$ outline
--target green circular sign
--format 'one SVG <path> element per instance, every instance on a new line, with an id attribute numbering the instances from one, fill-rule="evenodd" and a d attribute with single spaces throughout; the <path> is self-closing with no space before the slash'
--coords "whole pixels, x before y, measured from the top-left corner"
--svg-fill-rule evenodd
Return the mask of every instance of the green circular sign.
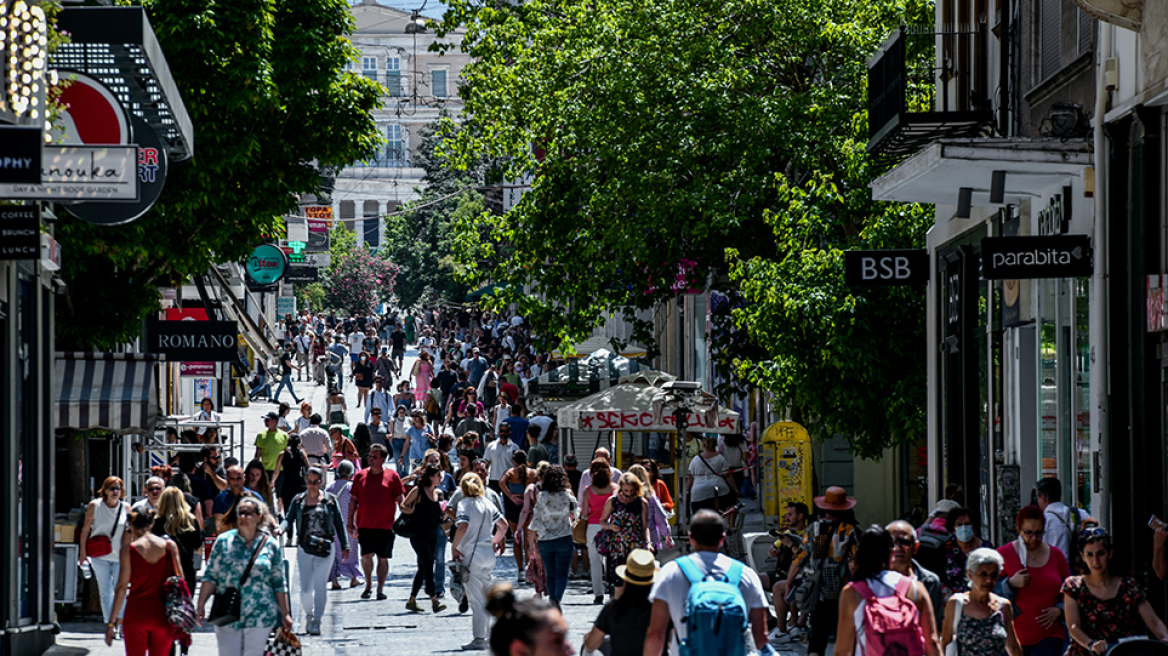
<path id="1" fill-rule="evenodd" d="M 283 250 L 276 246 L 269 244 L 264 244 L 256 247 L 247 262 L 247 273 L 254 283 L 264 285 L 273 284 L 284 277 L 288 268 L 288 259 Z"/>

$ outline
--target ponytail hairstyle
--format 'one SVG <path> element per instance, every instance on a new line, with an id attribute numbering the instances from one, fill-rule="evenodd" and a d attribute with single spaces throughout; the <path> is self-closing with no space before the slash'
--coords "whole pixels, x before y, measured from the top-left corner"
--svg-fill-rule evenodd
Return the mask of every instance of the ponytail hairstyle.
<path id="1" fill-rule="evenodd" d="M 491 631 L 489 642 L 492 654 L 510 654 L 513 642 L 517 640 L 528 646 L 534 646 L 536 635 L 549 624 L 554 607 L 545 599 L 532 597 L 522 601 L 516 600 L 511 583 L 502 583 L 492 586 L 488 593 L 486 610 L 497 619 Z"/>
<path id="2" fill-rule="evenodd" d="M 154 525 L 155 511 L 151 510 L 133 511 L 129 514 L 129 522 L 133 530 L 148 530 Z"/>

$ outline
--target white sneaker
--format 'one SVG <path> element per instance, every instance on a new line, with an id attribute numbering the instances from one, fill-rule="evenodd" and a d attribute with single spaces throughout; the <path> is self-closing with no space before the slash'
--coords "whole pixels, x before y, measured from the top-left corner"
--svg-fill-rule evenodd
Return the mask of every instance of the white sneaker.
<path id="1" fill-rule="evenodd" d="M 474 639 L 473 641 L 461 647 L 462 650 L 486 650 L 488 647 L 488 642 L 484 639 Z"/>
<path id="2" fill-rule="evenodd" d="M 775 644 L 785 644 L 795 641 L 791 631 L 781 632 L 777 627 L 768 634 L 768 642 Z"/>
<path id="3" fill-rule="evenodd" d="M 320 627 L 320 620 L 315 618 L 310 621 L 308 631 L 310 635 L 318 636 L 321 634 Z"/>

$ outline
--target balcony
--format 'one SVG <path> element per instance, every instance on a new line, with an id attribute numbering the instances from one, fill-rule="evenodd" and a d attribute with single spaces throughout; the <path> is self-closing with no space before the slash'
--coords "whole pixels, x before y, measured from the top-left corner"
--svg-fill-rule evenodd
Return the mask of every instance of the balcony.
<path id="1" fill-rule="evenodd" d="M 939 138 L 965 138 L 983 136 L 993 133 L 994 117 L 989 89 L 989 32 L 985 23 L 976 25 L 946 28 L 940 32 L 932 26 L 904 26 L 892 33 L 880 51 L 868 61 L 869 152 L 895 156 L 911 155 Z"/>

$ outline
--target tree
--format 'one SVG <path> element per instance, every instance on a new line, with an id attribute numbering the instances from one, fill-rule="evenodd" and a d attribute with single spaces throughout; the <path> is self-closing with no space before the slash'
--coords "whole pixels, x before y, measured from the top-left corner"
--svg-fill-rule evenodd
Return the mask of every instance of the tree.
<path id="1" fill-rule="evenodd" d="M 194 159 L 171 166 L 162 197 L 148 214 L 128 226 L 106 227 L 84 223 L 61 211 L 56 234 L 66 254 L 62 274 L 69 286 L 68 298 L 58 305 L 58 339 L 66 348 L 107 348 L 138 336 L 142 318 L 159 306 L 157 286 L 179 284 L 216 262 L 239 261 L 262 239 L 283 233 L 282 215 L 296 211 L 298 194 L 320 192 L 321 177 L 317 167 L 340 166 L 375 155 L 381 138 L 371 112 L 380 105 L 378 84 L 342 69 L 357 53 L 345 35 L 353 28 L 345 0 L 308 0 L 292 3 L 273 3 L 256 0 L 226 3 L 221 0 L 147 0 L 143 1 L 194 126 Z"/>
<path id="2" fill-rule="evenodd" d="M 374 312 L 378 304 L 392 300 L 398 267 L 382 256 L 372 254 L 362 245 L 357 243 L 355 235 L 341 223 L 336 223 L 332 231 L 332 242 L 330 246 L 330 264 L 322 284 L 325 294 L 324 303 L 331 309 L 342 309 L 350 316 L 367 315 Z"/>
<path id="3" fill-rule="evenodd" d="M 295 285 L 294 294 L 297 300 L 298 307 L 312 311 L 321 311 L 326 309 L 326 291 L 322 283 L 318 282 L 315 282 L 303 285 Z"/>
<path id="4" fill-rule="evenodd" d="M 873 455 L 881 445 L 916 437 L 924 400 L 920 386 L 910 386 L 914 349 L 922 348 L 919 292 L 903 291 L 902 321 L 865 335 L 856 322 L 890 319 L 872 307 L 887 296 L 842 289 L 839 251 L 861 245 L 908 246 L 923 240 L 922 212 L 872 203 L 866 184 L 890 166 L 864 153 L 865 61 L 901 22 L 931 23 L 931 10 L 924 0 L 863 3 L 850 0 L 636 0 L 604 0 L 583 4 L 562 0 L 536 0 L 502 5 L 481 0 L 451 0 L 443 29 L 464 26 L 463 47 L 475 60 L 464 72 L 465 126 L 438 151 L 456 165 L 468 166 L 482 157 L 506 158 L 505 178 L 533 175 L 532 189 L 516 209 L 504 216 L 481 215 L 459 240 L 461 262 L 478 276 L 509 284 L 499 301 L 514 302 L 540 332 L 562 342 L 581 339 L 610 312 L 629 315 L 714 279 L 742 289 L 746 306 L 727 315 L 749 340 L 733 339 L 716 358 L 750 382 L 773 391 L 820 435 L 840 432 L 854 437 L 858 454 Z M 847 414 L 835 413 L 849 385 L 824 392 L 846 374 L 873 388 L 850 398 Z M 848 345 L 871 349 L 845 366 L 835 360 L 852 354 Z M 880 368 L 910 369 L 905 377 L 877 374 Z M 883 360 L 880 350 L 909 360 Z M 643 329 L 636 338 L 650 343 L 653 336 Z"/>

